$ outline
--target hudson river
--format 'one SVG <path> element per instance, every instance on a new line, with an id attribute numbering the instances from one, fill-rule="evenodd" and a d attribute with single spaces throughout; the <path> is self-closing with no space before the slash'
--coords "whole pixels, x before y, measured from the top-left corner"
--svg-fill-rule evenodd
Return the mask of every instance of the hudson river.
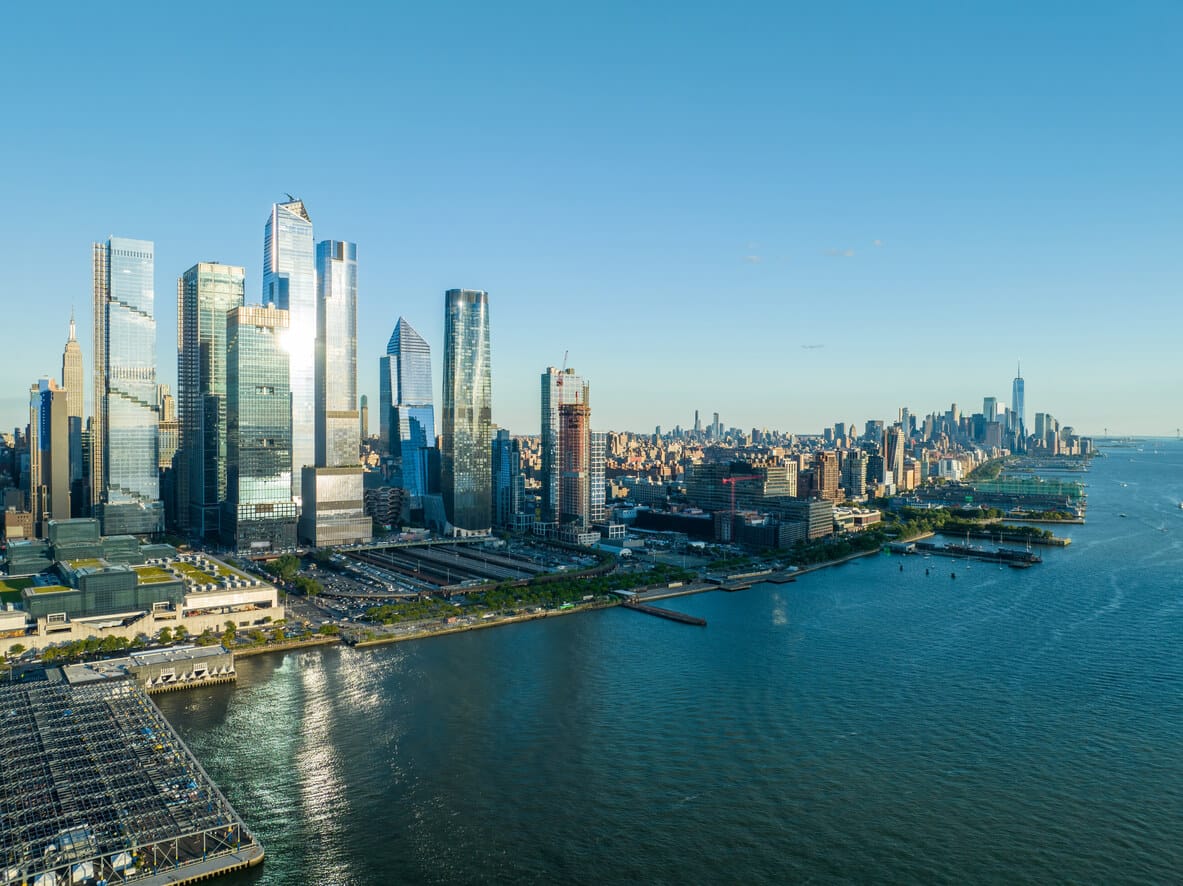
<path id="1" fill-rule="evenodd" d="M 265 865 L 228 883 L 375 884 L 404 882 L 751 883 L 818 882 L 1020 882 L 1165 883 L 1183 880 L 1183 445 L 1172 439 L 1139 450 L 1113 449 L 1088 472 L 1089 524 L 1059 528 L 1074 540 L 1068 549 L 1044 549 L 1044 564 L 1022 571 L 981 563 L 877 555 L 803 577 L 795 583 L 675 599 L 662 604 L 704 617 L 710 626 L 698 629 L 618 608 L 360 651 L 341 648 L 241 660 L 238 685 L 158 696 L 160 706 L 267 849 Z"/>

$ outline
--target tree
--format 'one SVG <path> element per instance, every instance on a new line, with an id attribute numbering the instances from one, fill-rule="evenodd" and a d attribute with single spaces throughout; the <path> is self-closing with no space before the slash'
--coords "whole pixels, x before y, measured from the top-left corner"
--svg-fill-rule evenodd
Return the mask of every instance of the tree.
<path id="1" fill-rule="evenodd" d="M 173 634 L 170 628 L 166 626 L 160 630 L 158 636 L 159 642 L 163 645 L 167 645 L 173 642 Z"/>
<path id="2" fill-rule="evenodd" d="M 9 647 L 9 654 L 15 656 L 19 655 L 26 651 L 26 647 L 24 645 L 19 643 L 16 643 Z"/>
<path id="3" fill-rule="evenodd" d="M 183 625 L 178 625 L 175 631 L 175 637 L 177 641 L 183 641 L 187 638 L 189 633 L 187 628 Z"/>

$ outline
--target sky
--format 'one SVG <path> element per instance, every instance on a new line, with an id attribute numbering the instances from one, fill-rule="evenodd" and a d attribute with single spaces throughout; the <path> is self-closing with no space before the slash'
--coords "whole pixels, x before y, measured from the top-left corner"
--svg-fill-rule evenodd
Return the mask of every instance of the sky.
<path id="1" fill-rule="evenodd" d="M 318 238 L 356 241 L 359 261 L 358 389 L 376 403 L 378 359 L 400 314 L 431 344 L 438 397 L 445 289 L 489 291 L 493 361 L 493 422 L 516 433 L 538 433 L 540 372 L 565 360 L 590 382 L 593 427 L 651 432 L 719 414 L 724 426 L 818 433 L 825 425 L 948 409 L 980 410 L 983 395 L 1009 402 L 1017 360 L 1026 379 L 1028 427 L 1041 410 L 1084 433 L 1172 434 L 1183 421 L 1183 372 L 1179 345 L 1183 152 L 1183 4 L 1167 3 L 586 3 L 276 4 L 213 3 L 23 4 L 6 11 L 0 38 L 0 298 L 6 328 L 0 349 L 0 429 L 26 425 L 29 384 L 59 370 L 72 305 L 86 359 L 93 354 L 91 244 L 113 235 L 154 240 L 159 380 L 175 384 L 176 278 L 199 260 L 245 266 L 248 304 L 260 301 L 263 227 L 272 203 L 291 193 L 305 200 Z"/>

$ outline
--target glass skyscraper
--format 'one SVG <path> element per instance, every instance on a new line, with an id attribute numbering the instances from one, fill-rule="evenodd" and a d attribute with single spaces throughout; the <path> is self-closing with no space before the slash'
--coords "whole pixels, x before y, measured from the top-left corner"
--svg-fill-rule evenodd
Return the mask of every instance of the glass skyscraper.
<path id="1" fill-rule="evenodd" d="M 445 325 L 441 467 L 441 487 L 446 517 L 456 534 L 486 533 L 491 527 L 491 357 L 488 300 L 487 292 L 455 289 L 447 291 L 445 298 Z"/>
<path id="2" fill-rule="evenodd" d="M 297 506 L 292 497 L 291 418 L 288 354 L 281 340 L 289 322 L 287 312 L 271 307 L 238 307 L 227 316 L 226 398 L 227 404 L 227 495 L 221 523 L 222 543 L 244 550 L 289 549 L 296 545 Z"/>
<path id="3" fill-rule="evenodd" d="M 302 540 L 318 546 L 367 541 L 372 537 L 372 521 L 364 512 L 363 469 L 360 463 L 360 439 L 357 400 L 356 358 L 357 332 L 357 261 L 356 244 L 328 239 L 316 245 L 317 329 L 315 348 L 315 465 L 302 467 L 302 496 L 299 535 Z"/>
<path id="4" fill-rule="evenodd" d="M 316 439 L 315 462 L 317 466 L 354 466 L 359 464 L 360 433 L 358 420 L 356 355 L 357 349 L 357 266 L 356 243 L 329 240 L 320 242 L 316 250 L 317 292 L 317 324 L 315 385 L 316 403 L 315 426 Z"/>
<path id="5" fill-rule="evenodd" d="M 244 268 L 213 263 L 199 263 L 186 271 L 178 281 L 178 385 L 181 457 L 178 461 L 177 514 L 179 525 L 195 538 L 218 538 L 221 506 L 226 499 L 227 470 L 226 393 L 226 333 L 228 312 L 244 304 Z"/>
<path id="6" fill-rule="evenodd" d="M 1026 451 L 1025 398 L 1025 383 L 1021 373 L 1021 363 L 1017 368 L 1017 372 L 1012 385 L 1012 410 L 1015 417 L 1013 430 L 1017 436 L 1020 451 Z"/>
<path id="7" fill-rule="evenodd" d="M 94 244 L 95 390 L 95 431 L 92 435 L 92 505 L 105 534 L 154 534 L 163 530 L 163 510 L 160 500 L 157 450 L 156 363 L 154 304 L 154 245 L 148 241 L 112 237 L 106 244 Z"/>
<path id="8" fill-rule="evenodd" d="M 315 464 L 315 353 L 317 326 L 316 290 L 312 223 L 302 201 L 293 199 L 286 203 L 275 203 L 265 227 L 263 271 L 263 301 L 289 313 L 289 324 L 284 336 L 284 346 L 289 356 L 292 423 L 292 495 L 299 504 L 301 493 L 301 467 Z"/>
<path id="9" fill-rule="evenodd" d="M 404 318 L 399 317 L 387 347 L 387 355 L 380 359 L 380 452 L 395 465 L 392 480 L 413 498 L 413 507 L 421 506 L 417 499 L 431 492 L 429 451 L 435 446 L 435 420 L 432 399 L 431 358 L 429 345 Z"/>
<path id="10" fill-rule="evenodd" d="M 511 437 L 508 429 L 498 429 L 492 444 L 493 521 L 495 526 L 513 526 L 513 517 L 521 511 L 524 495 L 524 477 L 521 471 L 521 452 L 520 441 Z"/>

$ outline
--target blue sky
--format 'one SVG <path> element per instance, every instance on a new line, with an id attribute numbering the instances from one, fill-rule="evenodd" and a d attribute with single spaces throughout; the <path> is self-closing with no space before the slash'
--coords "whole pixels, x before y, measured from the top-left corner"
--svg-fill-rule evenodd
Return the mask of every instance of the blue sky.
<path id="1" fill-rule="evenodd" d="M 155 241 L 159 378 L 175 382 L 175 279 L 197 260 L 245 265 L 248 302 L 259 300 L 263 225 L 272 203 L 290 191 L 306 200 L 318 236 L 359 243 L 359 389 L 377 399 L 377 360 L 400 313 L 431 343 L 438 391 L 444 289 L 488 289 L 493 331 L 494 421 L 516 432 L 537 432 L 539 372 L 564 358 L 592 383 L 593 425 L 607 429 L 689 426 L 695 407 L 732 425 L 818 432 L 825 425 L 961 406 L 979 410 L 983 394 L 1007 401 L 1017 358 L 1027 380 L 1028 417 L 1045 410 L 1085 432 L 1171 433 L 1183 423 L 1178 300 L 1181 274 L 1183 7 L 1176 3 L 906 4 L 391 4 L 370 12 L 348 6 L 211 2 L 176 11 L 170 4 L 64 5 L 8 9 L 0 39 L 4 124 L 0 134 L 0 293 L 8 328 L 0 358 L 0 428 L 26 423 L 28 386 L 41 374 L 58 374 L 70 307 L 76 305 L 85 356 L 92 355 L 90 244 L 113 234 Z"/>

